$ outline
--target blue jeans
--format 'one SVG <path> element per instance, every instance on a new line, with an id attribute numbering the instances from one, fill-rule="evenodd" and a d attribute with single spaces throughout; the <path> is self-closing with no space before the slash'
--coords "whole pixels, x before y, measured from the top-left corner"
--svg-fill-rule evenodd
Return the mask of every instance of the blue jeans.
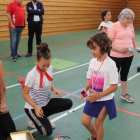
<path id="1" fill-rule="evenodd" d="M 10 37 L 10 41 L 11 53 L 11 57 L 15 56 L 16 58 L 18 47 L 20 40 L 22 32 L 22 28 L 24 27 L 16 27 L 15 30 L 12 30 L 12 28 L 9 28 Z"/>

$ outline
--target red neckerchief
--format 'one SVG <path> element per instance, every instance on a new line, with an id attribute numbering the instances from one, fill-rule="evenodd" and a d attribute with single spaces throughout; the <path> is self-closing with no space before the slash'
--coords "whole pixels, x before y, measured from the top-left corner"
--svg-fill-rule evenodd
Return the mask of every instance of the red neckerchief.
<path id="1" fill-rule="evenodd" d="M 22 91 L 24 89 L 25 85 L 24 77 L 23 79 L 22 77 L 19 81 L 19 83 L 22 83 Z"/>
<path id="2" fill-rule="evenodd" d="M 47 72 L 40 69 L 38 65 L 36 67 L 40 72 L 40 86 L 38 87 L 42 88 L 43 78 L 43 72 L 44 72 L 46 76 L 49 81 L 53 81 L 53 78 L 51 77 L 50 76 Z"/>

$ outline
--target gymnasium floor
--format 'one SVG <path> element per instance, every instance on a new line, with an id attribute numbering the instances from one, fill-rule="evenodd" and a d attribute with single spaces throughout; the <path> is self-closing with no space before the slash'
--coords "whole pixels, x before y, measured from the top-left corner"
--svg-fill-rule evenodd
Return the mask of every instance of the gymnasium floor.
<path id="1" fill-rule="evenodd" d="M 80 93 L 86 82 L 86 71 L 88 67 L 88 64 L 92 57 L 91 53 L 89 48 L 87 48 L 85 43 L 90 36 L 97 32 L 97 30 L 93 30 L 91 31 L 87 31 L 56 35 L 42 36 L 42 40 L 48 43 L 51 50 L 52 58 L 52 62 L 54 77 L 53 75 L 54 80 L 53 83 L 55 87 L 61 91 L 63 98 L 70 98 L 73 102 L 73 106 L 70 110 L 60 113 L 51 116 L 52 121 L 54 121 L 56 127 L 53 131 L 52 135 L 48 137 L 44 137 L 36 131 L 34 133 L 37 135 L 36 140 L 53 140 L 58 134 L 62 134 L 70 136 L 72 140 L 86 140 L 90 135 L 90 134 L 81 123 L 81 119 L 85 100 L 79 99 Z M 136 52 L 133 61 L 129 74 L 128 89 L 128 93 L 132 95 L 135 99 L 135 103 L 129 103 L 121 99 L 120 100 L 121 92 L 121 88 L 120 83 L 118 89 L 115 93 L 115 97 L 117 112 L 118 117 L 110 122 L 108 116 L 107 116 L 104 123 L 105 133 L 104 140 L 140 140 L 140 98 L 139 94 L 140 92 L 139 88 L 140 84 L 140 73 L 137 73 L 137 67 L 140 66 L 140 54 Z M 6 102 L 17 128 L 21 130 L 30 130 L 33 132 L 27 125 L 27 118 L 24 111 L 24 107 L 25 101 L 22 97 L 22 93 L 21 86 L 18 82 L 20 77 L 26 78 L 26 74 L 36 65 L 36 51 L 34 52 L 32 57 L 28 58 L 25 58 L 27 47 L 27 38 L 25 38 L 20 41 L 18 52 L 24 57 L 23 59 L 19 59 L 15 62 L 10 62 L 10 53 L 9 40 L 5 41 L 0 41 L 0 45 L 1 49 L 0 54 L 0 59 L 3 63 L 5 72 L 5 78 L 7 90 Z M 140 45 L 140 29 L 135 29 L 136 36 L 135 39 L 138 45 Z M 0 135 L 0 140 L 6 140 L 3 136 Z M 35 44 L 35 38 L 34 41 L 34 50 L 36 50 Z M 55 97 L 52 92 L 51 97 Z M 94 119 L 91 120 L 94 122 Z"/>

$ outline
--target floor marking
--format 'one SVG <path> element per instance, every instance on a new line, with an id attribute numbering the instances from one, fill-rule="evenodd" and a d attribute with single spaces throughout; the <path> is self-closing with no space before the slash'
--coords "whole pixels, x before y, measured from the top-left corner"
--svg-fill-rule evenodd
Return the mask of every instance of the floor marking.
<path id="1" fill-rule="evenodd" d="M 80 67 L 84 66 L 89 64 L 90 63 L 86 63 L 76 66 L 63 70 L 53 73 L 53 75 L 54 75 L 67 71 Z M 18 76 L 17 76 L 7 72 L 4 72 L 4 73 L 18 78 L 23 78 Z M 140 65 L 140 62 L 139 62 L 135 64 L 130 67 L 131 68 L 137 65 Z M 9 88 L 16 87 L 12 85 L 10 86 L 9 87 Z M 16 86 L 20 85 L 21 84 L 17 84 Z M 25 79 L 25 78 L 24 77 L 24 79 Z"/>
<path id="2" fill-rule="evenodd" d="M 82 44 L 87 42 L 79 42 L 81 43 L 76 43 L 65 45 L 53 47 L 49 48 L 52 49 L 62 47 L 75 45 L 78 44 Z M 12 55 L 6 55 L 4 56 L 0 56 L 0 58 L 4 57 L 8 57 Z M 20 54 L 24 54 L 28 52 L 23 52 L 21 53 L 17 53 Z M 140 32 L 136 32 L 135 34 L 139 34 Z M 37 52 L 37 50 L 32 51 L 35 52 Z M 7 41 L 6 39 L 5 41 Z"/>
<path id="3" fill-rule="evenodd" d="M 81 97 L 77 95 L 73 95 L 78 92 L 79 92 L 84 88 L 80 89 L 72 93 L 71 93 L 64 91 L 58 89 L 58 90 L 67 94 L 70 94 L 63 97 L 61 98 L 65 98 L 72 95 L 73 96 L 75 96 L 79 98 Z M 23 114 L 22 114 L 18 116 L 13 118 L 13 120 L 19 119 L 20 118 L 26 115 L 25 113 Z M 136 77 L 140 75 L 140 73 L 136 74 L 128 79 L 128 81 L 129 81 Z M 123 111 L 123 109 L 121 109 L 117 108 L 117 110 L 127 113 L 129 112 L 127 111 Z M 139 114 L 134 113 L 130 112 L 132 113 L 128 113 L 136 116 L 139 116 Z M 118 87 L 121 85 L 119 82 Z M 83 107 L 80 105 L 79 105 L 79 106 Z M 79 108 L 78 107 L 78 109 L 79 109 Z"/>
<path id="4" fill-rule="evenodd" d="M 5 88 L 7 89 L 17 86 L 22 85 L 20 83 L 18 84 L 12 85 Z"/>
<path id="5" fill-rule="evenodd" d="M 80 44 L 87 43 L 85 42 L 78 42 L 80 43 L 76 43 L 65 45 L 53 47 L 50 47 L 50 49 L 52 49 L 62 47 L 70 46 Z M 12 55 L 3 55 L 5 56 L 0 56 L 0 58 L 4 57 L 8 57 Z M 21 53 L 17 53 L 20 54 L 24 54 L 28 52 L 23 52 Z M 37 50 L 32 51 L 35 52 L 37 52 Z"/>
<path id="6" fill-rule="evenodd" d="M 13 77 L 17 77 L 17 78 L 24 78 L 7 72 L 3 72 L 6 74 L 13 76 Z M 25 79 L 25 78 L 24 79 Z"/>
<path id="7" fill-rule="evenodd" d="M 64 70 L 53 73 L 53 75 L 67 71 L 80 67 L 84 66 L 89 64 L 90 63 L 85 63 L 83 64 L 69 68 Z"/>

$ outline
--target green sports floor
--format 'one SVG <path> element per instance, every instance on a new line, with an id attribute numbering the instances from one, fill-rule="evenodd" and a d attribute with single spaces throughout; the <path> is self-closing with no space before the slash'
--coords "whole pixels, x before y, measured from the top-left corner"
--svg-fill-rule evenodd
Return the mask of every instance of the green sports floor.
<path id="1" fill-rule="evenodd" d="M 56 127 L 53 131 L 52 135 L 48 137 L 43 137 L 38 131 L 30 129 L 27 124 L 27 118 L 24 111 L 24 107 L 25 101 L 22 96 L 21 84 L 18 83 L 19 78 L 26 78 L 27 73 L 36 65 L 36 56 L 35 37 L 34 40 L 34 49 L 33 56 L 29 58 L 25 58 L 26 53 L 27 49 L 27 44 L 28 38 L 21 39 L 19 46 L 18 53 L 22 55 L 24 59 L 19 59 L 15 62 L 11 62 L 10 51 L 10 40 L 0 41 L 0 45 L 1 49 L 0 54 L 0 59 L 4 65 L 6 86 L 7 88 L 6 102 L 9 110 L 14 121 L 17 129 L 24 130 L 30 130 L 36 134 L 36 140 L 53 140 L 58 134 L 62 134 L 70 136 L 72 140 L 85 140 L 90 137 L 90 134 L 81 123 L 81 121 L 85 100 L 79 99 L 80 93 L 86 82 L 86 71 L 88 67 L 88 64 L 92 57 L 90 50 L 86 45 L 87 39 L 92 35 L 98 31 L 96 30 L 90 30 L 92 31 L 87 31 L 56 35 L 42 36 L 42 41 L 48 43 L 51 50 L 53 71 L 53 76 L 54 80 L 53 83 L 55 87 L 61 91 L 63 98 L 70 98 L 73 102 L 73 106 L 70 110 L 60 113 L 51 116 L 51 120 L 55 123 Z M 104 124 L 105 131 L 104 140 L 140 140 L 140 82 L 140 73 L 137 73 L 137 67 L 140 66 L 140 53 L 135 52 L 135 54 L 130 71 L 128 77 L 128 93 L 134 97 L 135 103 L 129 103 L 125 101 L 120 98 L 121 94 L 121 88 L 120 83 L 118 89 L 115 93 L 115 99 L 117 110 L 117 117 L 113 120 L 109 121 L 108 115 L 106 118 Z M 137 44 L 140 45 L 140 29 L 135 29 L 136 34 L 135 39 Z M 1 134 L 0 136 L 0 140 L 7 140 Z M 55 97 L 52 92 L 51 97 Z M 92 120 L 94 123 L 94 118 Z"/>

